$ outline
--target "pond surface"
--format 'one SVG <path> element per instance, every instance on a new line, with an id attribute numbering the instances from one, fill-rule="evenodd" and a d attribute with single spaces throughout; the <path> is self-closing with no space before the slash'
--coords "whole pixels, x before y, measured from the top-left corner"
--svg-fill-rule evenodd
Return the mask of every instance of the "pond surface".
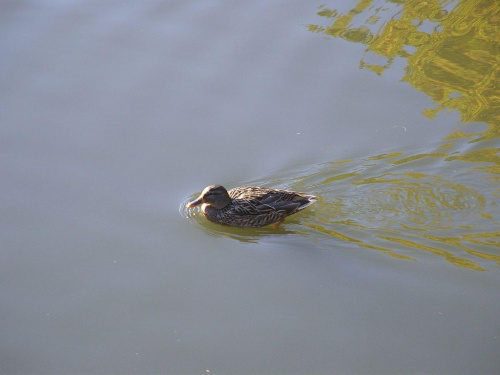
<path id="1" fill-rule="evenodd" d="M 500 6 L 490 1 L 359 1 L 302 2 L 268 1 L 72 1 L 8 1 L 0 3 L 0 84 L 1 256 L 1 315 L 0 372 L 8 374 L 44 373 L 289 374 L 496 374 L 500 372 L 500 153 L 500 59 Z M 319 196 L 319 201 L 275 228 L 241 229 L 218 226 L 184 205 L 207 185 L 218 183 L 230 188 L 248 184 L 302 191 Z"/>

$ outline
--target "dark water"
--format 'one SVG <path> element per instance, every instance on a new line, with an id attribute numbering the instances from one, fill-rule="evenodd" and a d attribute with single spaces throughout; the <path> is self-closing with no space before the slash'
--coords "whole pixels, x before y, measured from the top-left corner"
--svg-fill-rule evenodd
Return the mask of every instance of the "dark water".
<path id="1" fill-rule="evenodd" d="M 47 373 L 195 373 L 495 374 L 499 372 L 500 198 L 498 47 L 500 7 L 490 1 L 425 2 L 409 1 L 402 5 L 381 1 L 315 3 L 303 2 L 131 1 L 1 2 L 0 79 L 0 165 L 1 311 L 0 372 L 8 374 Z M 206 221 L 197 210 L 186 210 L 185 203 L 207 185 L 217 183 L 230 187 L 252 184 L 303 191 L 319 196 L 319 202 L 286 220 L 282 227 L 251 230 L 222 227 Z"/>

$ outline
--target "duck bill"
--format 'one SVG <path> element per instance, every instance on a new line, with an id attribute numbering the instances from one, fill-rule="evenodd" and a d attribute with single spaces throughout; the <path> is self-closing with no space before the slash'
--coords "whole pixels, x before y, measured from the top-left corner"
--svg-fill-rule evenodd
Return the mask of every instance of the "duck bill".
<path id="1" fill-rule="evenodd" d="M 190 208 L 195 207 L 201 204 L 202 203 L 202 199 L 201 197 L 187 204 L 187 207 Z"/>

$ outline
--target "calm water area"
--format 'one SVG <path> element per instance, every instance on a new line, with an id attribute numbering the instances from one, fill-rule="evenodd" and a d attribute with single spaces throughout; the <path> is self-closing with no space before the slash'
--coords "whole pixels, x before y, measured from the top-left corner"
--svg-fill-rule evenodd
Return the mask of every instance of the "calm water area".
<path id="1" fill-rule="evenodd" d="M 0 374 L 500 374 L 500 3 L 489 0 L 391 1 L 387 0 L 265 1 L 4 0 L 0 2 L 0 301 Z M 286 220 L 279 228 L 237 229 L 208 222 L 197 209 L 188 209 L 185 204 L 211 183 L 230 187 L 254 185 L 302 191 L 320 197 L 317 203 Z"/>

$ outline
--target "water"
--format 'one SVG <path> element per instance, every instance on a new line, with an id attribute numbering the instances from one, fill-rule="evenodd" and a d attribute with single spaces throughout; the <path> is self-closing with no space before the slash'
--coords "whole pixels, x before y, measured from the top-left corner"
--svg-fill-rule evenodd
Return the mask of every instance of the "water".
<path id="1" fill-rule="evenodd" d="M 1 162 L 1 299 L 2 333 L 0 365 L 1 373 L 347 373 L 469 373 L 494 374 L 500 371 L 499 278 L 499 168 L 498 47 L 498 5 L 477 1 L 431 3 L 409 2 L 404 7 L 388 2 L 289 3 L 285 2 L 62 2 L 2 2 L 1 6 L 0 73 Z M 214 182 L 229 187 L 252 184 L 298 190 L 319 196 L 319 202 L 286 220 L 279 228 L 243 229 L 223 227 L 206 221 L 197 210 L 185 209 L 186 202 Z"/>

